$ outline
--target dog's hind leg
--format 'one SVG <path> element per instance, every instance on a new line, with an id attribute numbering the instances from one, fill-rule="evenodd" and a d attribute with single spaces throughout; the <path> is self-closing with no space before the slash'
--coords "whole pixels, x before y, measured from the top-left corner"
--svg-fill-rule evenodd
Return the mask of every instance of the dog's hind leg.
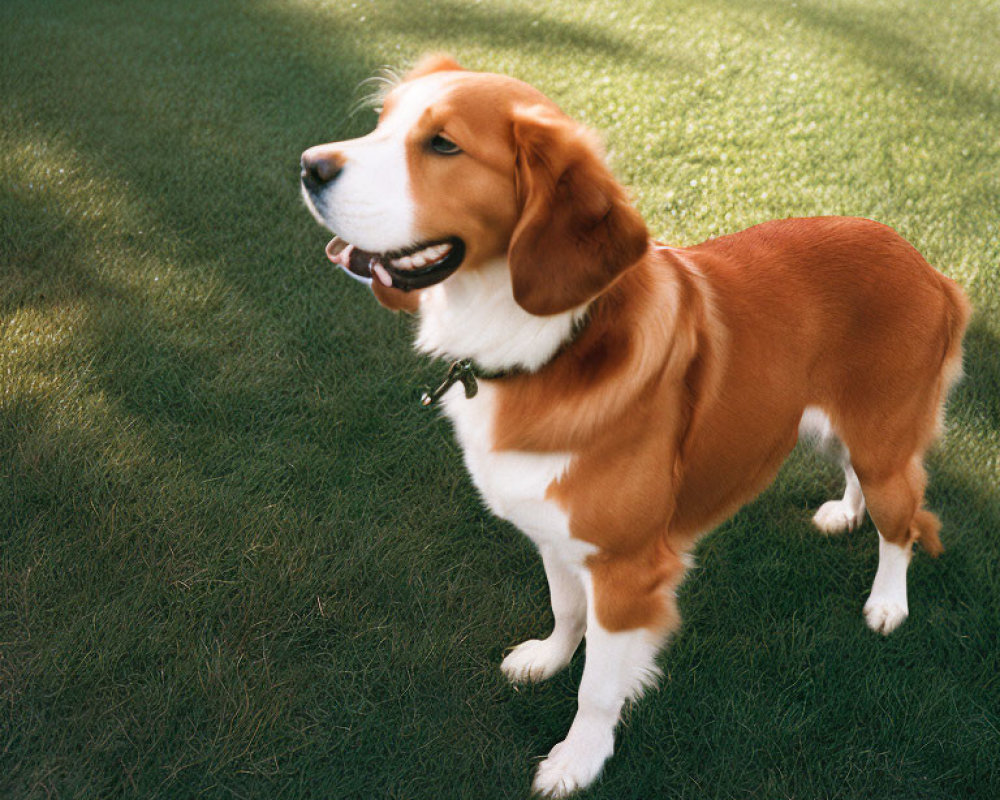
<path id="1" fill-rule="evenodd" d="M 553 632 L 546 638 L 541 640 L 534 639 L 526 641 L 514 647 L 501 664 L 501 671 L 514 683 L 543 681 L 568 665 L 583 637 L 586 626 L 586 614 L 587 602 L 579 567 L 565 562 L 551 545 L 539 547 L 548 582 L 554 622 Z"/>
<path id="2" fill-rule="evenodd" d="M 824 453 L 838 460 L 844 469 L 846 481 L 845 493 L 841 500 L 832 500 L 823 504 L 813 517 L 813 522 L 820 531 L 831 534 L 857 529 L 864 519 L 865 507 L 864 495 L 860 483 L 851 463 L 849 452 L 835 431 L 828 415 L 819 407 L 811 406 L 806 408 L 799 423 L 799 437 L 812 442 Z"/>
<path id="3" fill-rule="evenodd" d="M 869 627 L 882 634 L 888 634 L 900 625 L 908 615 L 908 606 L 906 578 L 914 541 L 920 539 L 926 551 L 935 557 L 942 551 L 938 534 L 940 523 L 934 514 L 920 507 L 926 482 L 926 475 L 919 456 L 914 456 L 905 469 L 882 478 L 871 478 L 862 473 L 861 480 L 870 513 L 879 535 L 879 561 L 870 596 L 864 607 L 864 614 Z"/>
<path id="4" fill-rule="evenodd" d="M 834 534 L 857 529 L 864 520 L 865 508 L 865 499 L 860 482 L 845 452 L 843 465 L 846 481 L 846 488 L 842 499 L 828 501 L 821 506 L 813 517 L 813 522 L 820 531 L 829 534 Z"/>

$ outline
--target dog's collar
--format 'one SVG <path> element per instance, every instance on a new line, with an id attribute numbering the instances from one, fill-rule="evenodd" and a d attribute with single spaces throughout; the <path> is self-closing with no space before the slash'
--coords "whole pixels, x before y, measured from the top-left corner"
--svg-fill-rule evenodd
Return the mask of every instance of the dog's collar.
<path id="1" fill-rule="evenodd" d="M 518 375 L 525 374 L 528 370 L 517 368 L 500 371 L 488 371 L 476 366 L 472 359 L 461 359 L 452 362 L 444 380 L 438 387 L 432 390 L 426 390 L 421 397 L 421 405 L 428 407 L 436 403 L 443 395 L 449 389 L 456 383 L 462 382 L 467 400 L 472 398 L 478 393 L 478 384 L 477 379 L 488 380 L 497 380 Z"/>
<path id="2" fill-rule="evenodd" d="M 421 396 L 421 406 L 428 407 L 434 405 L 455 383 L 462 382 L 467 400 L 475 397 L 478 391 L 478 379 L 493 381 L 528 374 L 533 371 L 522 367 L 514 367 L 503 370 L 487 370 L 479 366 L 471 359 L 465 358 L 451 362 L 443 382 L 433 390 L 427 388 Z M 575 322 L 570 337 L 563 342 L 546 364 L 551 363 L 576 342 L 587 325 L 588 316 L 585 314 Z"/>

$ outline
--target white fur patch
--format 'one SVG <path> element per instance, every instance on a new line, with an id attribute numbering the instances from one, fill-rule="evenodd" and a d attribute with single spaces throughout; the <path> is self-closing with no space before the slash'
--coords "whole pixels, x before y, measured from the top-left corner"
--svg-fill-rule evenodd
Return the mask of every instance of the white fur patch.
<path id="1" fill-rule="evenodd" d="M 575 322 L 585 314 L 585 307 L 550 316 L 535 316 L 522 309 L 514 300 L 509 269 L 505 260 L 498 260 L 475 270 L 460 270 L 445 281 L 425 291 L 421 299 L 419 331 L 415 345 L 419 351 L 446 358 L 472 358 L 485 369 L 498 370 L 517 368 L 535 370 L 550 360 L 571 335 Z"/>
<path id="2" fill-rule="evenodd" d="M 835 436 L 831 421 L 827 414 L 820 408 L 816 406 L 807 406 L 804 411 L 799 424 L 799 439 L 813 439 L 822 444 L 828 441 Z"/>
<path id="3" fill-rule="evenodd" d="M 443 73 L 403 87 L 391 113 L 367 136 L 341 143 L 338 150 L 344 161 L 339 176 L 315 195 L 305 194 L 307 202 L 320 222 L 345 240 L 363 250 L 380 253 L 409 247 L 418 243 L 418 233 L 415 229 L 416 210 L 411 189 L 407 157 L 407 137 L 425 111 L 455 76 Z"/>
<path id="4" fill-rule="evenodd" d="M 549 485 L 565 473 L 572 457 L 565 453 L 534 453 L 515 451 L 498 451 L 494 449 L 492 432 L 495 409 L 495 388 L 483 381 L 475 398 L 466 398 L 460 385 L 453 386 L 442 398 L 443 410 L 451 421 L 462 449 L 466 466 L 484 501 L 494 514 L 513 523 L 538 545 L 556 547 L 563 561 L 579 564 L 594 548 L 586 542 L 571 539 L 568 517 L 558 504 L 544 498 Z"/>
<path id="5" fill-rule="evenodd" d="M 871 593 L 864 607 L 864 613 L 867 623 L 872 630 L 884 634 L 888 634 L 897 628 L 908 616 L 907 587 L 906 581 L 907 571 L 912 552 L 912 545 L 900 546 L 887 542 L 879 533 L 879 562 Z"/>

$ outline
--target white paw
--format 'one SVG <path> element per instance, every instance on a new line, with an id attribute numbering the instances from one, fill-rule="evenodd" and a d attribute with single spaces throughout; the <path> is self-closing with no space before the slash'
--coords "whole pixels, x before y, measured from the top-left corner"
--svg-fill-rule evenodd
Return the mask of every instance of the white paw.
<path id="1" fill-rule="evenodd" d="M 549 638 L 542 640 L 528 640 L 516 646 L 504 659 L 501 664 L 501 669 L 507 678 L 514 683 L 538 682 L 547 679 L 566 666 L 572 658 L 573 652 L 564 644 Z"/>
<path id="2" fill-rule="evenodd" d="M 813 518 L 813 522 L 823 533 L 834 534 L 854 530 L 859 527 L 863 520 L 864 510 L 859 510 L 853 505 L 843 500 L 833 500 L 825 503 L 819 508 Z"/>
<path id="3" fill-rule="evenodd" d="M 868 626 L 875 632 L 887 635 L 897 628 L 908 617 L 908 609 L 905 604 L 901 605 L 897 602 L 887 598 L 877 598 L 873 596 L 868 599 L 864 607 L 864 613 Z"/>
<path id="4" fill-rule="evenodd" d="M 605 762 L 613 754 L 613 733 L 609 732 L 605 735 L 586 737 L 573 737 L 572 734 L 553 748 L 547 757 L 538 767 L 532 787 L 535 793 L 548 798 L 562 798 L 590 785 L 599 775 Z"/>

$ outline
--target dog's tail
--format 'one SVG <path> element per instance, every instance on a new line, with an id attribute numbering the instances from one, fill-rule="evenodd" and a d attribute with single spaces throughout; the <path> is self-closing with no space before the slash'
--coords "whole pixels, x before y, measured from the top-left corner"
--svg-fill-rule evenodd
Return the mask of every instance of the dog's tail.
<path id="1" fill-rule="evenodd" d="M 939 537 L 941 525 L 940 521 L 934 513 L 925 509 L 920 509 L 915 514 L 911 524 L 911 532 L 914 540 L 919 540 L 924 550 L 931 556 L 937 558 L 943 551 L 943 546 Z"/>
<path id="2" fill-rule="evenodd" d="M 962 340 L 972 312 L 972 307 L 961 287 L 948 277 L 941 275 L 941 284 L 947 298 L 947 306 L 946 311 L 948 328 L 947 333 L 947 342 L 942 371 L 943 383 L 942 404 L 950 390 L 962 377 Z"/>
<path id="3" fill-rule="evenodd" d="M 943 428 L 945 403 L 952 387 L 961 379 L 963 372 L 962 340 L 972 312 L 972 307 L 961 287 L 953 280 L 939 273 L 940 283 L 946 297 L 946 341 L 940 376 L 938 408 L 935 435 L 939 435 Z M 912 540 L 919 540 L 925 551 L 934 558 L 944 551 L 939 535 L 941 524 L 937 516 L 927 509 L 918 509 L 911 523 Z"/>

